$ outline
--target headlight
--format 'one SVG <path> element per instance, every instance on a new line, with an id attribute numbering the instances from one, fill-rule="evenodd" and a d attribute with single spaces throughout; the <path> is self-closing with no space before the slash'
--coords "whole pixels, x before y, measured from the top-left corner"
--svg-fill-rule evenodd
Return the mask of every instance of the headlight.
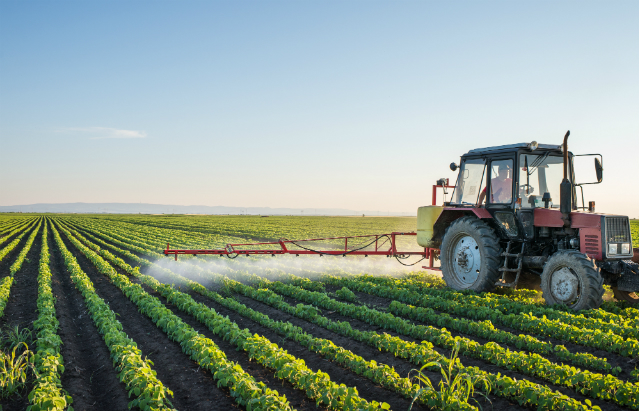
<path id="1" fill-rule="evenodd" d="M 621 246 L 621 254 L 630 254 L 630 244 L 628 243 L 622 243 Z"/>
<path id="2" fill-rule="evenodd" d="M 610 255 L 616 255 L 617 253 L 617 244 L 609 244 L 608 253 Z"/>

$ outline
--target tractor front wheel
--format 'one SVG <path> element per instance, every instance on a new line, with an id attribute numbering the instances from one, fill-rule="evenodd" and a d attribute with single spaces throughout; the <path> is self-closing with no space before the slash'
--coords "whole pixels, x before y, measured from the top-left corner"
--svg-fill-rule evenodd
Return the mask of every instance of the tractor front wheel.
<path id="1" fill-rule="evenodd" d="M 592 261 L 583 254 L 577 251 L 559 251 L 551 256 L 546 263 L 541 276 L 541 287 L 544 299 L 548 305 L 559 304 L 564 304 L 576 311 L 587 309 L 597 308 L 602 304 L 604 291 L 603 284 L 603 278 L 598 274 Z"/>
<path id="2" fill-rule="evenodd" d="M 456 290 L 473 290 L 477 292 L 491 291 L 500 277 L 500 248 L 498 238 L 492 229 L 485 223 L 475 217 L 462 217 L 451 224 L 447 229 L 442 240 L 440 257 L 442 274 L 447 286 Z"/>

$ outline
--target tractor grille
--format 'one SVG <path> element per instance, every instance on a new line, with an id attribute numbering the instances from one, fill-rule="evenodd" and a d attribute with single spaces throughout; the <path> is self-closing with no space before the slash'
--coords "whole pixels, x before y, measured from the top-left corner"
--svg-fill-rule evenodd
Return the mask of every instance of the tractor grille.
<path id="1" fill-rule="evenodd" d="M 629 221 L 628 217 L 605 217 L 606 241 L 608 243 L 630 243 L 631 239 Z"/>
<path id="2" fill-rule="evenodd" d="M 597 235 L 584 235 L 585 244 L 585 248 L 586 254 L 590 255 L 594 255 L 596 256 L 601 254 L 600 237 Z"/>

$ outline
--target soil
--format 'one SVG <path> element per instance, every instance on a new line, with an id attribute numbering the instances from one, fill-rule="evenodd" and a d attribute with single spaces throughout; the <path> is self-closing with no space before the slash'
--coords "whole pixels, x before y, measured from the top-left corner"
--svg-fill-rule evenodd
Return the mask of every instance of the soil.
<path id="1" fill-rule="evenodd" d="M 175 408 L 183 410 L 223 410 L 240 409 L 228 391 L 217 387 L 216 383 L 209 372 L 201 368 L 184 353 L 178 343 L 170 340 L 149 318 L 138 312 L 136 305 L 132 302 L 105 276 L 99 273 L 92 263 L 67 240 L 62 233 L 63 240 L 71 253 L 75 256 L 83 270 L 90 278 L 98 295 L 105 300 L 116 313 L 125 333 L 136 342 L 144 357 L 148 358 L 154 363 L 152 367 L 157 373 L 159 380 L 173 392 L 174 396 L 170 399 Z M 119 393 L 126 395 L 125 386 L 120 383 Z M 111 362 L 106 362 L 106 367 L 111 367 Z M 106 345 L 102 343 L 106 350 Z"/>
<path id="2" fill-rule="evenodd" d="M 540 336 L 536 334 L 514 329 L 493 322 L 494 328 L 517 335 L 527 335 L 532 336 L 542 341 L 548 342 L 554 345 L 564 345 L 570 352 L 579 352 L 588 353 L 601 358 L 605 358 L 612 367 L 620 367 L 622 371 L 617 377 L 621 379 L 626 379 L 630 378 L 630 372 L 635 369 L 635 363 L 631 362 L 631 359 L 623 356 L 596 348 L 577 344 L 553 338 Z M 360 303 L 382 311 L 386 311 L 392 300 L 390 299 L 360 292 L 354 291 Z M 453 336 L 460 335 L 478 342 L 482 344 L 489 342 L 489 340 L 457 332 L 453 330 L 449 330 Z M 562 363 L 562 360 L 553 355 L 544 355 L 545 358 L 557 363 Z M 340 287 L 326 286 L 327 291 L 333 292 Z M 449 314 L 452 318 L 468 319 L 460 316 Z M 515 347 L 510 347 L 506 345 L 505 347 L 512 350 L 521 351 Z M 594 369 L 589 370 L 596 373 L 602 373 L 600 370 Z M 424 325 L 430 325 L 417 321 L 412 322 Z M 580 366 L 579 368 L 585 368 Z"/>
<path id="3" fill-rule="evenodd" d="M 268 329 L 196 293 L 188 293 L 196 300 L 212 308 L 218 313 L 228 317 L 242 327 L 248 328 L 251 332 L 262 335 L 297 357 L 303 359 L 308 367 L 314 371 L 321 370 L 328 373 L 336 383 L 357 387 L 359 393 L 363 398 L 389 403 L 392 409 L 408 409 L 411 402 L 393 391 L 387 390 L 365 378 L 361 377 L 318 355 L 307 350 L 304 346 L 289 340 L 284 340 L 283 337 Z M 290 383 L 277 379 L 272 372 L 250 360 L 244 351 L 238 352 L 235 346 L 221 339 L 192 317 L 182 312 L 175 307 L 167 303 L 165 299 L 148 287 L 144 286 L 145 290 L 158 298 L 179 317 L 199 332 L 214 341 L 227 355 L 231 360 L 239 363 L 243 368 L 257 379 L 261 379 L 270 387 L 277 390 L 286 396 L 294 407 L 300 410 L 310 409 L 314 410 L 318 408 L 313 401 L 307 398 L 303 392 L 294 388 Z M 135 266 L 135 262 L 125 258 L 126 262 Z M 424 409 L 417 405 L 412 408 L 417 410 Z M 142 268 L 143 273 L 147 270 Z M 406 372 L 410 371 L 410 367 Z"/>
<path id="4" fill-rule="evenodd" d="M 11 265 L 15 262 L 16 258 L 24 246 L 30 233 L 30 232 L 23 236 L 19 242 L 14 249 L 9 252 L 0 262 L 0 279 L 6 277 L 4 276 L 9 275 Z M 9 245 L 20 233 L 16 233 L 10 237 L 8 241 L 4 243 L 0 246 L 0 250 Z"/>
<path id="5" fill-rule="evenodd" d="M 59 334 L 64 342 L 62 349 L 66 370 L 62 377 L 62 384 L 73 397 L 75 410 L 126 410 L 129 400 L 124 384 L 119 382 L 106 346 L 87 313 L 82 296 L 75 288 L 50 233 L 49 244 L 52 255 L 53 289 L 57 299 L 56 308 L 60 326 Z M 173 405 L 180 410 L 214 410 L 243 409 L 234 402 L 227 389 L 218 388 L 210 373 L 201 369 L 182 352 L 180 345 L 172 341 L 146 316 L 138 312 L 136 305 L 103 275 L 61 234 L 67 247 L 74 255 L 82 268 L 93 282 L 96 291 L 118 315 L 124 331 L 137 343 L 143 354 L 153 361 L 158 378 L 174 393 Z M 393 410 L 407 410 L 411 401 L 308 350 L 304 347 L 198 294 L 189 293 L 196 301 L 201 302 L 250 331 L 262 335 L 305 362 L 309 369 L 326 371 L 334 382 L 356 387 L 363 399 L 388 402 Z M 247 353 L 214 334 L 205 326 L 189 315 L 182 312 L 145 285 L 145 290 L 159 299 L 180 318 L 200 333 L 213 341 L 226 353 L 229 360 L 236 362 L 257 380 L 286 396 L 292 406 L 300 410 L 323 409 L 307 398 L 304 392 L 275 377 L 274 372 L 249 359 Z M 288 321 L 316 337 L 330 340 L 364 358 L 392 366 L 403 378 L 416 366 L 389 353 L 379 351 L 365 344 L 332 332 L 244 296 L 234 296 L 237 300 L 275 320 Z M 30 324 L 37 316 L 35 301 L 37 297 L 37 272 L 41 237 L 38 236 L 21 271 L 17 274 L 5 315 L 0 324 L 22 321 L 24 325 Z M 583 402 L 587 398 L 570 389 L 558 386 L 469 357 L 460 356 L 462 363 L 467 366 L 476 366 L 486 371 L 538 383 Z M 627 363 L 629 359 L 610 353 L 552 339 L 544 338 L 548 342 L 565 345 L 571 351 L 588 352 L 607 359 L 614 366 L 620 366 L 624 370 L 620 378 L 626 378 L 635 365 Z M 398 336 L 408 341 L 420 341 L 323 309 L 323 315 L 335 321 L 348 321 L 354 328 L 364 331 L 370 330 Z M 485 399 L 475 396 L 483 410 L 505 410 L 528 409 L 506 399 L 492 395 Z M 356 292 L 361 303 L 384 310 L 392 300 Z M 0 273 L 6 272 L 23 244 L 25 240 L 0 263 Z M 604 411 L 626 409 L 609 402 L 590 399 Z M 25 409 L 26 396 L 19 402 L 3 404 L 3 410 Z M 439 373 L 425 372 L 436 387 L 441 378 Z M 488 341 L 476 337 L 450 332 L 483 343 Z M 294 305 L 301 302 L 284 296 L 287 302 Z M 527 334 L 499 326 L 498 328 L 517 334 Z M 442 355 L 449 356 L 449 351 L 435 347 Z M 134 262 L 118 254 L 130 265 L 137 266 Z M 413 410 L 425 409 L 414 405 Z M 555 358 L 549 357 L 551 361 L 560 362 Z M 336 288 L 326 287 L 329 292 Z M 133 252 L 143 258 L 149 257 Z"/>
<path id="6" fill-rule="evenodd" d="M 32 324 L 37 318 L 37 303 L 38 287 L 37 282 L 41 241 L 41 228 L 30 249 L 19 271 L 15 273 L 13 282 L 3 316 L 0 320 L 0 327 L 3 331 L 17 326 L 20 330 L 29 329 L 33 338 L 35 337 Z M 34 388 L 30 380 L 22 392 L 2 400 L 3 410 L 23 410 L 29 405 L 27 395 Z M 19 244 L 5 258 L 2 263 L 7 267 L 2 266 L 1 272 L 8 275 L 10 266 L 15 262 L 16 258 L 26 243 L 29 234 L 25 235 Z M 35 349 L 35 343 L 28 343 L 30 349 Z"/>
<path id="7" fill-rule="evenodd" d="M 542 385 L 547 386 L 554 390 L 583 402 L 584 400 L 589 399 L 593 405 L 599 406 L 603 411 L 622 410 L 627 409 L 610 402 L 590 398 L 582 395 L 569 388 L 554 385 L 540 379 L 508 370 L 485 361 L 460 355 L 460 361 L 466 366 L 474 366 L 491 373 L 505 375 L 518 380 L 524 379 Z M 405 340 L 420 343 L 421 341 L 377 326 L 368 324 L 350 317 L 343 316 L 334 312 L 323 310 L 323 315 L 334 321 L 345 321 L 350 323 L 353 328 L 363 331 L 375 331 L 379 333 L 387 333 L 391 335 L 399 337 Z M 497 403 L 492 397 L 493 409 L 498 410 L 506 410 L 515 409 L 515 405 L 507 405 L 498 402 L 501 401 L 509 402 L 502 398 L 498 398 Z M 286 296 L 282 296 L 286 302 L 292 305 L 305 302 L 296 300 Z M 365 295 L 377 299 L 382 298 L 361 293 L 356 293 L 363 303 L 371 303 L 365 300 Z M 481 342 L 485 342 L 471 336 L 459 333 L 451 333 L 453 336 L 458 335 Z M 439 347 L 433 348 L 445 356 L 450 356 L 450 352 Z"/>

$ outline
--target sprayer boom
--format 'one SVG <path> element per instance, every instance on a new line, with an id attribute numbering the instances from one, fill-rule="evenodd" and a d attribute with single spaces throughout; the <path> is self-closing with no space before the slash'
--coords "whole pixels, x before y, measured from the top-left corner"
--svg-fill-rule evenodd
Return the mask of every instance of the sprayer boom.
<path id="1" fill-rule="evenodd" d="M 339 256 L 354 255 L 365 256 L 372 255 L 405 258 L 411 256 L 421 256 L 425 259 L 431 257 L 431 249 L 425 248 L 421 251 L 398 251 L 396 241 L 398 236 L 415 236 L 416 232 L 394 232 L 385 234 L 306 239 L 302 240 L 289 240 L 283 238 L 277 241 L 253 243 L 233 244 L 228 244 L 222 249 L 171 249 L 168 243 L 164 255 L 174 255 L 176 260 L 179 255 L 218 255 L 233 258 L 242 255 L 274 255 L 293 254 L 297 256 L 302 255 L 326 255 Z M 315 243 L 331 240 L 332 247 L 328 249 L 315 249 Z M 343 240 L 343 246 L 334 246 L 335 240 Z M 349 239 L 351 244 L 349 249 Z"/>

